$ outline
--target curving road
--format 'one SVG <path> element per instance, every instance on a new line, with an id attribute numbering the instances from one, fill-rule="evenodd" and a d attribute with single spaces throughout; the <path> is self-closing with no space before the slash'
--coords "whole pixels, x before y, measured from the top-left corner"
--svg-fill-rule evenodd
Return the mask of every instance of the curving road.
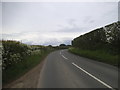
<path id="1" fill-rule="evenodd" d="M 78 56 L 68 52 L 68 50 L 61 50 L 57 51 L 50 53 L 47 57 L 45 61 L 45 63 L 40 74 L 40 76 L 38 84 L 38 88 L 109 88 L 114 90 L 114 88 L 118 88 L 118 68 L 115 67 L 110 65 L 99 62 L 82 57 Z"/>

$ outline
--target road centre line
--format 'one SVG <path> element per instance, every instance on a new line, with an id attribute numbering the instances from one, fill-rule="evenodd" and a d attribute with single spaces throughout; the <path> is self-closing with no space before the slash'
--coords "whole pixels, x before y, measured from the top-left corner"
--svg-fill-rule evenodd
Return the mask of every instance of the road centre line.
<path id="1" fill-rule="evenodd" d="M 67 58 L 66 57 L 62 55 L 62 57 L 65 59 L 69 59 Z"/>
<path id="2" fill-rule="evenodd" d="M 65 59 L 69 59 L 64 56 L 64 54 L 63 56 L 61 52 L 63 51 L 64 50 L 60 51 L 60 55 Z"/>
<path id="3" fill-rule="evenodd" d="M 81 70 L 85 73 L 87 74 L 99 82 L 105 86 L 113 90 L 116 90 L 113 88 L 109 85 L 105 83 L 101 80 L 96 77 L 88 72 L 77 65 L 73 62 L 72 64 L 76 67 Z"/>
<path id="4" fill-rule="evenodd" d="M 82 68 L 78 66 L 78 65 L 73 62 L 72 63 L 73 65 L 84 72 L 85 73 L 93 78 L 105 86 L 111 89 L 111 90 L 115 90 L 115 89 L 101 80 L 88 72 Z M 67 58 L 63 55 L 62 54 L 60 50 L 60 52 L 61 56 L 65 59 L 69 59 Z"/>

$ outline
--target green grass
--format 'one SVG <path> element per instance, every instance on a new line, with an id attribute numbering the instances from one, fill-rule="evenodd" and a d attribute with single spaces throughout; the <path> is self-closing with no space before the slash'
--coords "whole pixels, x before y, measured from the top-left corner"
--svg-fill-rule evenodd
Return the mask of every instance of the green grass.
<path id="1" fill-rule="evenodd" d="M 46 56 L 51 52 L 49 51 L 44 52 L 42 55 L 38 55 L 26 56 L 23 61 L 13 65 L 9 68 L 5 70 L 3 70 L 2 75 L 2 82 L 3 86 L 6 85 L 6 84 L 11 82 L 15 80 L 26 73 L 27 72 L 41 62 L 45 57 Z"/>
<path id="2" fill-rule="evenodd" d="M 72 53 L 85 57 L 89 58 L 102 62 L 110 64 L 116 66 L 118 66 L 118 55 L 115 55 L 111 54 L 104 50 L 93 50 L 95 51 L 91 50 L 85 50 L 77 48 L 72 48 L 74 47 L 70 48 L 69 47 L 69 51 Z"/>

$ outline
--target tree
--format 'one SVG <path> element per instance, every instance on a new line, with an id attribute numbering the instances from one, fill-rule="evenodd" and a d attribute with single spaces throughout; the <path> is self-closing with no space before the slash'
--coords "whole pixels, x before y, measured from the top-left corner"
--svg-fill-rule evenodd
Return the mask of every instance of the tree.
<path id="1" fill-rule="evenodd" d="M 67 46 L 65 44 L 61 44 L 58 46 Z"/>

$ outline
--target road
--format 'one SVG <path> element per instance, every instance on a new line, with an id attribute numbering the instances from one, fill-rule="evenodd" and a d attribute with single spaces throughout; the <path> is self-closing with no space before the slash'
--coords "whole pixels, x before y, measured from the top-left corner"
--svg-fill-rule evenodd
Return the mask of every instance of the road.
<path id="1" fill-rule="evenodd" d="M 118 68 L 115 67 L 104 63 L 98 62 L 97 61 L 82 57 L 75 55 L 69 52 L 65 49 L 66 50 L 60 50 L 53 52 L 46 57 L 45 63 L 40 74 L 39 82 L 38 83 L 37 87 L 40 88 L 109 88 L 114 90 L 114 88 L 118 88 Z"/>

